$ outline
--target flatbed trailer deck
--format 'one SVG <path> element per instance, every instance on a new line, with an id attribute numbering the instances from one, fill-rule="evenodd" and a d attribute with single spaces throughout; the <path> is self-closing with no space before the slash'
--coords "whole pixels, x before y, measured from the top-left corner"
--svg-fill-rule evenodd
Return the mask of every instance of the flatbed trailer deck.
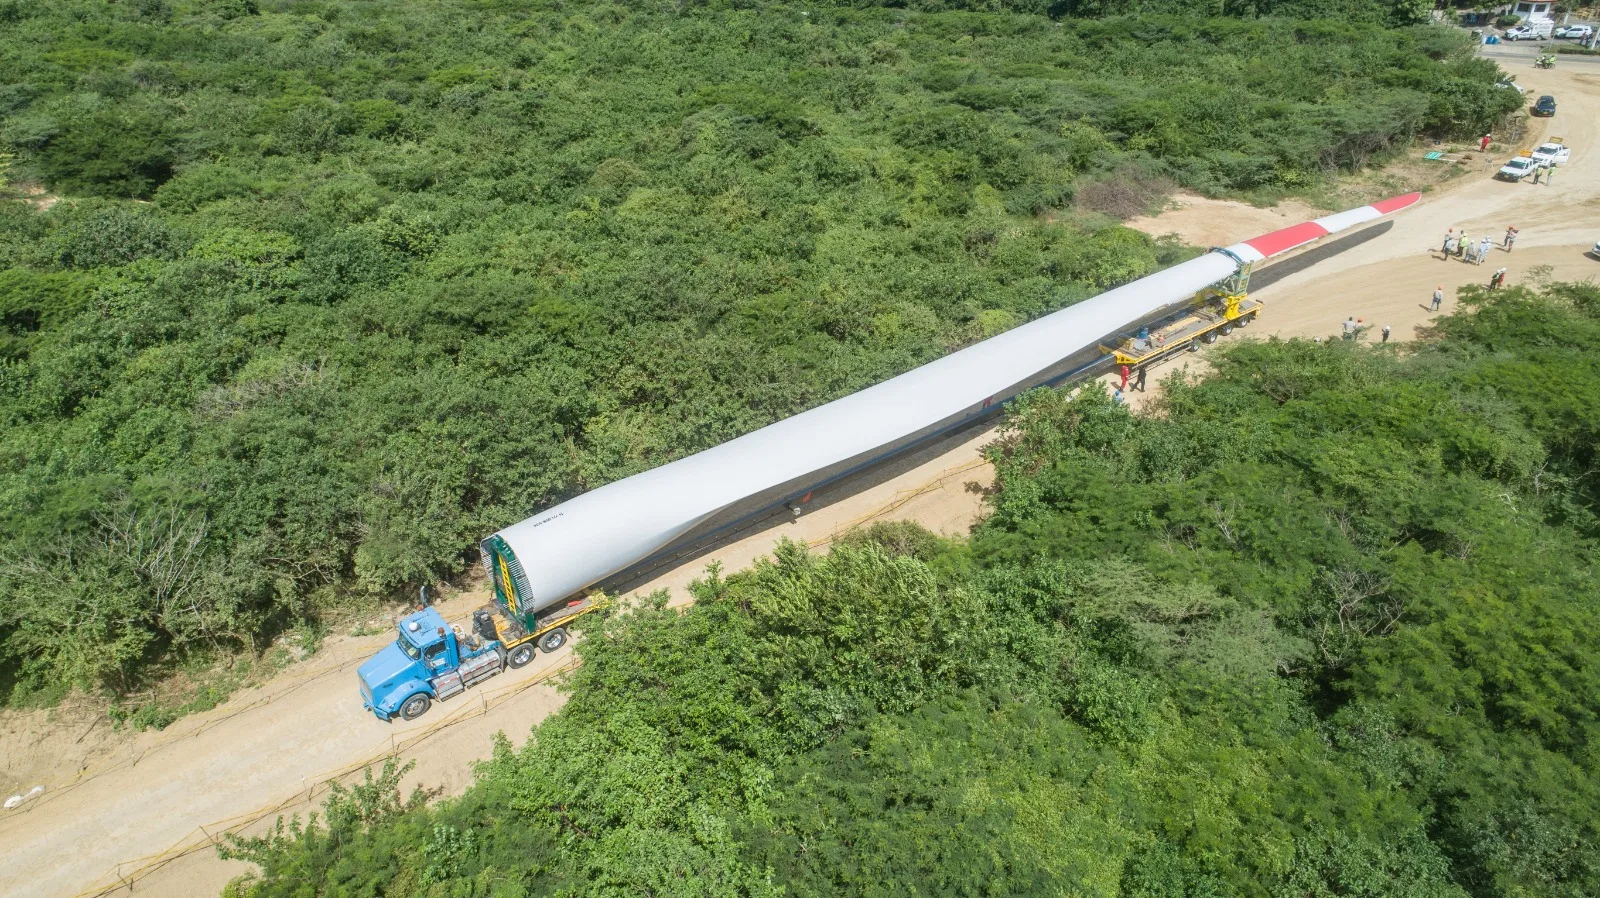
<path id="1" fill-rule="evenodd" d="M 1244 327 L 1258 315 L 1264 304 L 1243 292 L 1227 293 L 1208 289 L 1197 296 L 1195 303 L 1173 317 L 1160 321 L 1132 336 L 1124 338 L 1115 346 L 1102 346 L 1103 351 L 1112 356 L 1117 364 L 1137 368 L 1163 360 L 1179 352 L 1197 350 L 1200 345 L 1214 343 L 1219 337 L 1229 335 L 1235 328 Z"/>

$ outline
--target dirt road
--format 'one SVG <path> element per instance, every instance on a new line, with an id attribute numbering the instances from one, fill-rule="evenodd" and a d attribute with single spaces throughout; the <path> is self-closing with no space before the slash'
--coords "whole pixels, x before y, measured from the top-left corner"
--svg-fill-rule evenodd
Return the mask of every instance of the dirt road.
<path id="1" fill-rule="evenodd" d="M 219 829 L 242 823 L 243 832 L 258 831 L 278 813 L 304 813 L 319 803 L 328 777 L 393 752 L 418 762 L 411 780 L 458 791 L 469 781 L 471 761 L 488 755 L 490 734 L 501 729 L 520 743 L 534 724 L 560 706 L 562 695 L 541 680 L 568 662 L 565 652 L 501 677 L 409 724 L 383 724 L 360 709 L 353 667 L 390 637 L 340 638 L 263 688 L 245 691 L 211 712 L 188 717 L 164 732 L 104 739 L 88 757 L 64 726 L 57 742 L 41 742 L 31 717 L 10 712 L 0 717 L 0 750 L 27 745 L 36 762 L 30 771 L 49 791 L 15 811 L 0 812 L 0 895 L 59 896 L 126 893 L 107 887 L 132 878 L 140 895 L 211 895 L 246 866 L 220 862 L 207 846 Z M 1433 287 L 1486 281 L 1493 268 L 1507 266 L 1513 284 L 1543 263 L 1568 280 L 1600 275 L 1600 263 L 1582 254 L 1600 235 L 1600 68 L 1565 67 L 1539 73 L 1528 63 L 1510 59 L 1501 62 L 1535 91 L 1557 93 L 1562 115 L 1535 125 L 1566 137 L 1575 154 L 1552 187 L 1503 183 L 1475 174 L 1398 216 L 1390 233 L 1257 292 L 1268 304 L 1254 335 L 1332 335 L 1347 313 L 1394 328 L 1395 339 L 1406 339 L 1428 316 L 1425 305 Z M 903 463 L 893 477 L 796 520 L 730 545 L 654 580 L 684 601 L 683 587 L 713 559 L 732 571 L 746 566 L 783 536 L 823 546 L 845 528 L 874 519 L 913 519 L 949 534 L 965 532 L 982 512 L 978 489 L 993 478 L 977 452 L 990 435 L 977 431 L 946 443 L 939 451 Z M 1253 236 L 1289 216 L 1242 207 L 1201 207 L 1185 214 L 1211 230 L 1199 242 L 1218 245 Z M 1498 237 L 1509 224 L 1522 229 L 1515 253 L 1494 252 L 1481 268 L 1439 259 L 1435 252 L 1447 227 Z M 1182 231 L 1185 212 L 1140 224 L 1154 232 Z M 477 594 L 446 602 L 447 616 L 463 616 L 484 598 Z"/>

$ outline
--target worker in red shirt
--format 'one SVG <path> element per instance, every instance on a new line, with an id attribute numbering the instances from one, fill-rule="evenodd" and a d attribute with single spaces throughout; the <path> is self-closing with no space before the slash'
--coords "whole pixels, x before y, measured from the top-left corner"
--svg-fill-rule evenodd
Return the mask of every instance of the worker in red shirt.
<path id="1" fill-rule="evenodd" d="M 1120 378 L 1119 390 L 1125 391 L 1127 387 L 1130 374 L 1130 369 L 1128 365 L 1124 364 L 1119 368 Z"/>
<path id="2" fill-rule="evenodd" d="M 1486 152 L 1491 140 L 1490 134 L 1486 134 L 1480 138 L 1480 152 Z"/>

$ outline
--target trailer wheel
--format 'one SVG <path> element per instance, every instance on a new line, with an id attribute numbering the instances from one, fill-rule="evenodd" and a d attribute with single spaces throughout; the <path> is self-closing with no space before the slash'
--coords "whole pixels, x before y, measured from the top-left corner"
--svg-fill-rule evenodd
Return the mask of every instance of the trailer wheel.
<path id="1" fill-rule="evenodd" d="M 431 699 L 424 693 L 418 693 L 407 699 L 399 709 L 400 716 L 406 720 L 414 720 L 426 713 L 431 705 Z"/>
<path id="2" fill-rule="evenodd" d="M 1216 331 L 1210 331 L 1202 336 L 1203 343 L 1212 344 L 1216 342 L 1218 338 Z"/>
<path id="3" fill-rule="evenodd" d="M 533 644 L 525 643 L 508 650 L 506 661 L 507 666 L 514 669 L 524 667 L 533 660 L 535 652 Z"/>
<path id="4" fill-rule="evenodd" d="M 567 643 L 568 635 L 564 628 L 557 628 L 543 635 L 539 641 L 539 648 L 546 653 L 554 653 Z"/>
<path id="5" fill-rule="evenodd" d="M 1220 334 L 1223 336 L 1227 336 L 1231 334 L 1234 329 L 1234 325 L 1231 323 L 1223 325 L 1220 329 Z"/>
<path id="6" fill-rule="evenodd" d="M 1234 325 L 1241 328 L 1247 326 L 1254 316 L 1253 315 L 1244 315 L 1235 320 Z"/>
<path id="7" fill-rule="evenodd" d="M 1186 346 L 1186 351 L 1193 352 L 1198 352 L 1200 348 L 1200 345 L 1198 341 L 1192 341 Z"/>

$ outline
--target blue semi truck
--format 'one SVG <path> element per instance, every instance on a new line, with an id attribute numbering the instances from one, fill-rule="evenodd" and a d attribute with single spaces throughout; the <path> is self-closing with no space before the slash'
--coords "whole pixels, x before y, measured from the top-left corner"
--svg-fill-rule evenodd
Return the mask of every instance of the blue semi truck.
<path id="1" fill-rule="evenodd" d="M 399 621 L 397 639 L 360 666 L 358 674 L 364 707 L 386 722 L 398 716 L 408 721 L 423 716 L 435 701 L 445 701 L 509 668 L 521 668 L 532 661 L 537 650 L 552 653 L 564 646 L 570 637 L 567 628 L 577 618 L 603 607 L 603 598 L 599 594 L 579 598 L 540 614 L 515 615 L 508 608 L 484 607 L 473 613 L 471 632 L 464 634 L 448 623 L 436 609 L 425 605 Z"/>

